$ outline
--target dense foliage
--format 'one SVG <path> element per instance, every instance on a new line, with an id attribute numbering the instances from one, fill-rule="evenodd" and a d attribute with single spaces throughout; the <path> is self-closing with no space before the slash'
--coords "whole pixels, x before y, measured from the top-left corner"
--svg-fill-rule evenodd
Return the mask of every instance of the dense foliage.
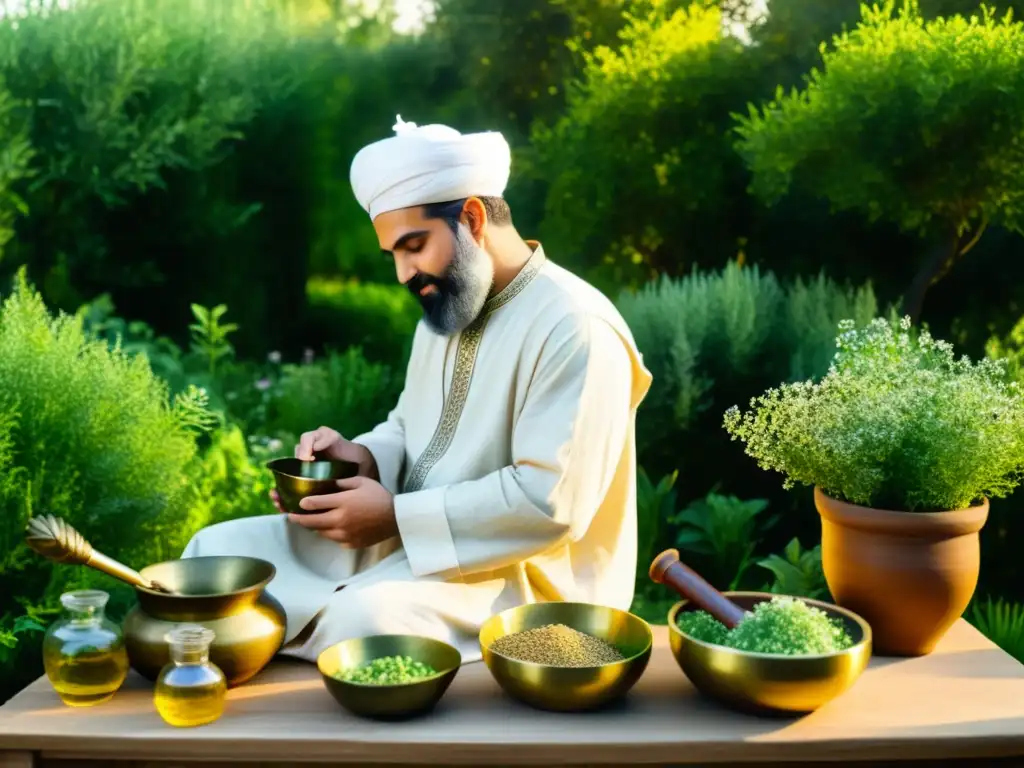
<path id="1" fill-rule="evenodd" d="M 26 522 L 33 515 L 54 514 L 80 529 L 97 549 L 130 564 L 145 565 L 147 560 L 175 556 L 188 532 L 181 527 L 195 498 L 185 473 L 196 456 L 196 432 L 210 425 L 203 397 L 193 389 L 169 401 L 166 383 L 154 375 L 144 359 L 132 357 L 86 335 L 80 317 L 53 317 L 23 277 L 0 309 L 0 575 L 5 587 L 0 598 L 0 645 L 11 646 L 11 630 L 27 626 L 22 616 L 36 621 L 49 615 L 59 594 L 69 587 L 97 581 L 95 573 L 82 568 L 56 567 L 29 552 L 22 541 Z"/>
<path id="2" fill-rule="evenodd" d="M 751 0 L 529 0 L 500 9 L 485 0 L 439 0 L 436 17 L 419 36 L 394 34 L 391 2 L 364 16 L 356 3 L 316 0 L 34 0 L 0 20 L 0 294 L 23 266 L 31 283 L 15 278 L 0 323 L 0 544 L 0 681 L 0 699 L 38 672 L 38 636 L 68 586 L 96 582 L 112 590 L 115 618 L 132 596 L 81 568 L 52 568 L 19 544 L 25 516 L 44 510 L 67 517 L 101 548 L 138 566 L 175 555 L 196 529 L 219 520 L 270 513 L 266 459 L 291 453 L 295 435 L 325 422 L 350 435 L 375 425 L 395 403 L 419 307 L 395 276 L 348 184 L 348 165 L 358 146 L 387 134 L 395 118 L 506 131 L 516 156 L 508 196 L 521 234 L 544 239 L 547 253 L 614 296 L 656 378 L 639 418 L 637 612 L 660 622 L 672 597 L 645 576 L 651 557 L 671 545 L 717 586 L 828 598 L 808 492 L 786 490 L 721 429 L 723 411 L 781 382 L 826 381 L 840 320 L 863 326 L 901 300 L 916 270 L 935 265 L 922 317 L 972 354 L 1004 359 L 1012 376 L 1024 376 L 1024 261 L 1016 228 L 1020 25 L 1001 14 L 1020 1 L 1002 0 L 973 21 L 940 16 L 978 11 L 974 0 L 921 0 L 920 9 L 862 8 L 858 0 L 772 0 L 763 19 Z M 967 615 L 1004 646 L 1020 652 L 1020 607 L 994 598 L 1023 599 L 1016 567 L 1024 521 L 1015 498 L 997 503 L 982 536 L 985 557 L 978 602 Z M 985 221 L 989 227 L 951 281 L 938 281 L 953 251 L 971 246 Z M 952 497 L 991 481 L 939 487 Z M 991 444 L 970 460 L 993 468 Z"/>
<path id="3" fill-rule="evenodd" d="M 776 381 L 825 375 L 834 351 L 834 331 L 839 321 L 849 317 L 863 323 L 877 314 L 877 301 L 870 284 L 855 289 L 838 285 L 823 275 L 811 280 L 782 281 L 774 274 L 754 267 L 744 268 L 733 262 L 718 271 L 695 271 L 679 279 L 663 277 L 634 292 L 623 292 L 617 303 L 655 380 L 637 419 L 642 464 L 663 473 L 675 467 L 688 467 L 691 473 L 706 461 L 709 471 L 723 454 L 708 449 L 715 442 L 721 412 L 737 398 L 747 399 Z M 691 431 L 705 435 L 701 445 L 688 448 L 680 436 Z"/>
<path id="4" fill-rule="evenodd" d="M 1024 24 L 1007 15 L 998 19 L 990 9 L 968 19 L 961 16 L 924 21 L 915 0 L 906 0 L 897 12 L 894 0 L 865 10 L 862 23 L 824 47 L 822 67 L 811 71 L 805 88 L 778 96 L 762 106 L 751 106 L 749 116 L 740 120 L 740 151 L 752 168 L 754 190 L 770 201 L 778 200 L 794 183 L 829 199 L 836 209 L 861 211 L 869 220 L 887 219 L 905 230 L 941 240 L 939 251 L 924 264 L 906 292 L 906 310 L 916 319 L 920 315 L 925 291 L 973 247 L 990 222 L 1014 231 L 1020 230 L 1024 184 Z"/>
<path id="5" fill-rule="evenodd" d="M 913 512 L 963 509 L 986 498 L 1002 498 L 1014 490 L 1024 476 L 1024 391 L 1006 376 L 1005 365 L 987 358 L 975 363 L 966 357 L 956 358 L 951 344 L 933 339 L 927 330 L 913 335 L 907 318 L 896 327 L 882 318 L 859 330 L 851 320 L 840 324 L 835 363 L 823 380 L 784 384 L 755 399 L 747 412 L 731 407 L 724 418 L 730 435 L 745 442 L 747 452 L 762 468 L 782 472 L 787 488 L 797 483 L 817 486 L 832 497 L 869 507 Z"/>
<path id="6" fill-rule="evenodd" d="M 600 47 L 584 54 L 581 76 L 569 84 L 567 112 L 551 126 L 537 126 L 531 139 L 535 165 L 549 182 L 543 232 L 557 250 L 577 256 L 588 266 L 602 266 L 615 280 L 644 280 L 654 273 L 679 274 L 695 263 L 718 264 L 736 255 L 744 223 L 736 218 L 737 202 L 742 202 L 744 178 L 738 175 L 739 161 L 727 140 L 729 112 L 740 108 L 756 87 L 739 41 L 723 36 L 720 10 L 696 4 L 681 9 L 666 0 L 635 4 L 617 47 Z"/>

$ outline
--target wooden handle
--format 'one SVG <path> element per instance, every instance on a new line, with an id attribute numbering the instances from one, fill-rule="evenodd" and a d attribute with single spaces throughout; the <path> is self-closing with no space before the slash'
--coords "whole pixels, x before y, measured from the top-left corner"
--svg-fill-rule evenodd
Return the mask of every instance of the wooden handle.
<path id="1" fill-rule="evenodd" d="M 678 551 L 670 548 L 658 555 L 653 561 L 649 570 L 649 576 L 655 582 L 672 588 L 684 598 L 694 603 L 730 629 L 738 625 L 745 617 L 747 612 L 720 592 L 693 570 L 681 562 Z"/>
<path id="2" fill-rule="evenodd" d="M 28 520 L 26 535 L 26 543 L 34 551 L 50 560 L 61 563 L 83 565 L 93 568 L 128 584 L 150 590 L 171 593 L 171 590 L 163 585 L 145 578 L 135 570 L 96 551 L 86 539 L 75 529 L 63 520 L 49 515 Z"/>

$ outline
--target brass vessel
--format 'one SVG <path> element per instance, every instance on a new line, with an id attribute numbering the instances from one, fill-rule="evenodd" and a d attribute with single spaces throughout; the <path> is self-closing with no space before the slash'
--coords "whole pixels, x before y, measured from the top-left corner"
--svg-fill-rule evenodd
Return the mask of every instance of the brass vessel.
<path id="1" fill-rule="evenodd" d="M 571 602 L 544 602 L 515 607 L 494 615 L 483 624 L 479 637 L 483 660 L 500 687 L 511 696 L 535 708 L 553 711 L 580 711 L 596 709 L 624 696 L 642 676 L 649 662 L 653 643 L 652 631 L 647 622 L 628 612 L 595 604 Z M 549 624 L 561 624 L 603 640 L 616 647 L 625 658 L 621 661 L 590 667 L 558 667 L 515 660 L 492 651 L 490 647 L 498 638 Z"/>
<path id="2" fill-rule="evenodd" d="M 788 656 L 745 652 L 696 640 L 680 631 L 677 620 L 681 612 L 699 609 L 691 601 L 682 601 L 673 606 L 668 615 L 670 646 L 674 657 L 686 676 L 700 692 L 737 710 L 757 714 L 803 714 L 814 710 L 848 690 L 867 666 L 872 654 L 872 632 L 866 621 L 848 610 L 816 600 L 797 598 L 842 622 L 854 643 L 850 648 L 833 654 L 810 656 Z M 750 610 L 759 603 L 770 600 L 778 595 L 755 592 L 725 592 L 725 596 L 745 610 Z"/>
<path id="3" fill-rule="evenodd" d="M 270 461 L 266 465 L 274 475 L 277 490 L 283 509 L 296 514 L 310 514 L 299 506 L 299 502 L 305 497 L 334 493 L 338 491 L 337 480 L 355 477 L 358 473 L 358 465 L 351 462 L 332 460 L 303 461 L 295 458 L 281 458 Z"/>
<path id="4" fill-rule="evenodd" d="M 432 638 L 410 635 L 378 635 L 342 641 L 324 650 L 318 657 L 317 666 L 328 692 L 342 707 L 359 716 L 378 719 L 404 719 L 427 713 L 434 708 L 448 689 L 461 667 L 461 653 L 453 646 Z M 365 664 L 375 659 L 390 656 L 408 656 L 433 668 L 438 674 L 407 683 L 391 685 L 375 685 L 350 682 L 339 679 L 336 675 L 345 670 Z"/>
<path id="5" fill-rule="evenodd" d="M 139 603 L 126 616 L 123 628 L 130 666 L 146 678 L 154 682 L 170 658 L 167 633 L 180 623 L 198 624 L 213 631 L 216 637 L 210 648 L 210 660 L 223 671 L 230 687 L 244 683 L 265 667 L 282 646 L 286 625 L 285 613 L 280 603 L 265 591 L 277 571 L 271 563 L 255 558 L 236 556 L 197 557 L 155 564 L 137 571 L 95 551 L 85 538 L 65 521 L 49 516 L 29 520 L 26 542 L 34 551 L 56 562 L 85 565 L 132 585 Z"/>
<path id="6" fill-rule="evenodd" d="M 281 647 L 285 633 L 285 614 L 281 604 L 264 590 L 277 571 L 271 563 L 255 558 L 236 556 L 209 556 L 164 562 L 146 567 L 140 572 L 144 578 L 157 580 L 179 594 L 167 594 L 136 586 L 137 604 L 126 617 L 124 623 L 125 640 L 132 667 L 149 680 L 155 681 L 170 657 L 166 635 L 180 623 L 198 624 L 213 631 L 215 635 L 210 647 L 210 661 L 224 672 L 229 687 L 235 687 L 249 680 L 265 667 Z"/>

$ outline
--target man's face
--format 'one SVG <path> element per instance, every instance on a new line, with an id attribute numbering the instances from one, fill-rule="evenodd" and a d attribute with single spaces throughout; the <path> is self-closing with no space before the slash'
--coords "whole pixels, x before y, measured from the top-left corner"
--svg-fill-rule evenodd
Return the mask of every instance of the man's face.
<path id="1" fill-rule="evenodd" d="M 463 330 L 478 317 L 490 292 L 494 277 L 493 265 L 489 256 L 474 240 L 468 227 L 460 223 L 454 233 L 445 219 L 423 217 L 423 208 L 415 207 L 380 214 L 373 222 L 382 250 L 394 258 L 399 282 L 407 286 L 421 304 L 427 325 L 438 334 L 449 335 Z"/>

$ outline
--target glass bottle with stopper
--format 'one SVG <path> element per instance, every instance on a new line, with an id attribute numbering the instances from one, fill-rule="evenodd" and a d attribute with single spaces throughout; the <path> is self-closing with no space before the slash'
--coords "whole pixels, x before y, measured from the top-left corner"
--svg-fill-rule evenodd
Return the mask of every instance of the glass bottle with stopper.
<path id="1" fill-rule="evenodd" d="M 45 672 L 51 684 L 66 705 L 78 707 L 90 706 L 109 700 L 122 685 L 128 673 L 129 663 L 123 635 L 119 627 L 105 617 L 105 609 L 110 595 L 100 590 L 81 590 L 61 594 L 60 601 L 64 609 L 64 616 L 48 628 L 43 641 L 43 659 Z"/>
<path id="2" fill-rule="evenodd" d="M 224 711 L 227 688 L 225 674 L 209 660 L 209 648 L 215 636 L 213 630 L 197 625 L 181 625 L 169 632 L 166 638 L 169 646 L 170 661 L 159 674 L 154 691 L 154 701 L 156 709 L 165 722 L 175 727 L 190 727 L 203 725 L 217 721 Z"/>

